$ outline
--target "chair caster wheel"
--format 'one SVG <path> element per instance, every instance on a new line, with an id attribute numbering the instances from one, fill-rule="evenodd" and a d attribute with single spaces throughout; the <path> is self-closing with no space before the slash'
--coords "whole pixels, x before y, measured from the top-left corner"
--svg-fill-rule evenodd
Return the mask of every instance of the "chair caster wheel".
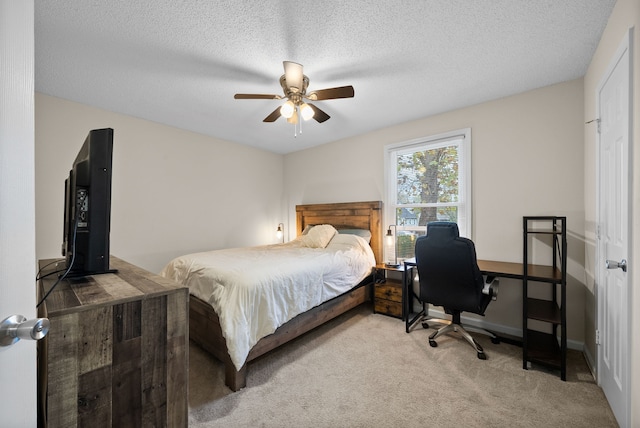
<path id="1" fill-rule="evenodd" d="M 493 337 L 492 336 L 491 341 L 494 344 L 498 344 L 500 343 L 500 339 L 497 337 Z"/>
<path id="2" fill-rule="evenodd" d="M 429 327 L 428 323 L 427 322 L 423 322 L 422 325 L 423 329 L 428 329 Z"/>
<path id="3" fill-rule="evenodd" d="M 438 346 L 436 341 L 435 340 L 431 340 L 430 338 L 429 343 L 431 347 L 436 347 Z"/>
<path id="4" fill-rule="evenodd" d="M 482 360 L 486 360 L 487 358 L 485 353 L 483 352 L 478 352 L 477 355 L 478 358 Z"/>

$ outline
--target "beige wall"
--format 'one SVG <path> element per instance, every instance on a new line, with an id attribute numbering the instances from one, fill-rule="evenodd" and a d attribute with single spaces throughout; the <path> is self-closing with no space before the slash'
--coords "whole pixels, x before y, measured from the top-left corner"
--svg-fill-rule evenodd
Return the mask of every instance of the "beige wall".
<path id="1" fill-rule="evenodd" d="M 585 96 L 584 111 L 585 122 L 596 117 L 596 92 L 599 84 L 627 33 L 629 28 L 633 26 L 632 56 L 633 62 L 632 105 L 633 120 L 632 127 L 632 163 L 630 169 L 632 177 L 632 253 L 629 258 L 631 280 L 630 305 L 631 327 L 630 331 L 631 393 L 631 403 L 640 403 L 640 315 L 640 291 L 638 291 L 638 277 L 634 273 L 633 266 L 640 266 L 640 228 L 637 220 L 640 209 L 640 171 L 640 153 L 637 142 L 640 131 L 640 121 L 638 117 L 640 94 L 640 0 L 618 0 L 615 6 L 584 79 L 584 92 Z M 585 232 L 588 244 L 586 248 L 587 296 L 585 335 L 586 351 L 596 359 L 595 330 L 597 318 L 594 276 L 596 263 L 595 254 L 596 188 L 596 132 L 593 125 L 586 128 L 584 144 L 585 182 Z M 632 405 L 630 426 L 640 426 L 640 407 Z"/>
<path id="2" fill-rule="evenodd" d="M 172 258 L 185 253 L 221 248 L 275 243 L 276 225 L 282 221 L 283 156 L 227 142 L 147 121 L 36 93 L 35 105 L 36 251 L 38 259 L 59 257 L 62 240 L 64 181 L 84 140 L 91 129 L 110 127 L 114 129 L 111 238 L 111 253 L 156 273 Z"/>
<path id="3" fill-rule="evenodd" d="M 473 237 L 480 258 L 518 262 L 522 257 L 522 215 L 567 215 L 569 232 L 568 335 L 570 346 L 581 348 L 584 340 L 584 323 L 585 287 L 584 262 L 583 119 L 583 80 L 579 79 L 513 96 L 450 112 L 291 154 L 285 156 L 285 197 L 292 217 L 294 204 L 303 203 L 336 202 L 367 200 L 384 200 L 384 167 L 383 158 L 385 145 L 468 127 L 472 130 L 472 159 Z M 521 282 L 502 279 L 499 299 L 490 305 L 485 318 L 486 322 L 499 325 L 506 333 L 521 333 Z"/>

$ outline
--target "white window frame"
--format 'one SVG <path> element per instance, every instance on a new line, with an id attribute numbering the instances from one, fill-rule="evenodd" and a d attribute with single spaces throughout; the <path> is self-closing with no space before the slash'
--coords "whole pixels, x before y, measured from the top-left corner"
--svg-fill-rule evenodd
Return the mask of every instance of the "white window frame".
<path id="1" fill-rule="evenodd" d="M 384 170 L 385 175 L 386 197 L 384 202 L 385 220 L 385 232 L 390 224 L 395 224 L 395 214 L 397 206 L 397 170 L 396 165 L 397 155 L 413 152 L 419 149 L 431 149 L 449 145 L 450 141 L 460 140 L 458 165 L 459 177 L 459 201 L 455 204 L 458 208 L 458 224 L 460 235 L 472 239 L 472 224 L 471 153 L 471 128 L 465 128 L 403 142 L 385 145 Z M 407 204 L 402 206 L 409 208 L 423 206 L 419 204 Z M 449 203 L 442 205 L 453 205 Z"/>

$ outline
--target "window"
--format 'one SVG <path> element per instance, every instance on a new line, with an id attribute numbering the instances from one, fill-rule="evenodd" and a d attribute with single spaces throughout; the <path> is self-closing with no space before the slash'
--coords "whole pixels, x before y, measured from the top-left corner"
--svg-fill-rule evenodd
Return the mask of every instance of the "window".
<path id="1" fill-rule="evenodd" d="M 396 253 L 399 260 L 414 257 L 415 238 L 425 234 L 427 223 L 433 221 L 455 221 L 458 225 L 461 236 L 471 237 L 471 129 L 464 129 L 417 140 L 391 145 L 385 147 L 385 173 L 387 188 L 387 199 L 385 205 L 385 213 L 388 227 L 397 238 L 385 250 L 387 260 L 394 260 Z"/>

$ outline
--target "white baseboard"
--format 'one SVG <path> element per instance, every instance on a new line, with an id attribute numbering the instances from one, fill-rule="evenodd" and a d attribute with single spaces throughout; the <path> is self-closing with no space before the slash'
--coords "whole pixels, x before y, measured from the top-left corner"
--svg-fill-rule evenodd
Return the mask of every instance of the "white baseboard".
<path id="1" fill-rule="evenodd" d="M 485 320 L 478 320 L 480 319 L 466 317 L 462 314 L 461 319 L 461 323 L 481 328 L 497 333 L 501 333 L 515 337 L 522 338 L 523 334 L 521 328 L 516 328 L 499 324 L 492 323 Z M 577 350 L 585 353 L 585 357 L 588 358 L 585 351 L 584 342 L 567 339 L 567 349 Z M 450 316 L 440 309 L 429 308 L 429 316 L 437 318 L 450 319 Z"/>
<path id="2" fill-rule="evenodd" d="M 589 352 L 588 347 L 587 349 L 586 345 L 582 351 L 585 358 L 587 364 L 595 380 L 597 381 L 597 367 L 596 360 L 593 355 Z"/>

